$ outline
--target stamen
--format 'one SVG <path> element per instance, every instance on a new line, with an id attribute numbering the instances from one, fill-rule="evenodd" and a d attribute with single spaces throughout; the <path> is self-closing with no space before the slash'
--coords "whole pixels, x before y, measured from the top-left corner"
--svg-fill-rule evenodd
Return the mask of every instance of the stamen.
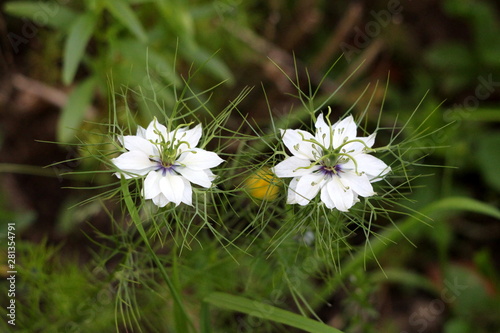
<path id="1" fill-rule="evenodd" d="M 340 164 L 337 164 L 332 167 L 323 165 L 320 168 L 318 171 L 324 174 L 329 177 L 336 176 L 340 177 L 340 173 L 344 173 Z"/>
<path id="2" fill-rule="evenodd" d="M 174 165 L 172 165 L 172 164 L 159 161 L 157 161 L 157 168 L 154 170 L 158 172 L 159 171 L 161 172 L 163 176 L 166 176 L 167 172 L 175 171 L 174 170 Z"/>

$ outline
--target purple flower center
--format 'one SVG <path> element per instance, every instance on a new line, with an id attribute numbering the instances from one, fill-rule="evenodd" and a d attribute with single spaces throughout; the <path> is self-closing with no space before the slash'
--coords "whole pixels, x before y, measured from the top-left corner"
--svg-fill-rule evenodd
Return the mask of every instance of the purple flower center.
<path id="1" fill-rule="evenodd" d="M 343 172 L 340 164 L 336 164 L 336 165 L 332 167 L 328 166 L 324 166 L 324 165 L 320 167 L 319 172 L 320 172 L 328 176 L 332 176 L 335 175 L 339 176 L 339 173 Z"/>
<path id="2" fill-rule="evenodd" d="M 154 161 L 157 162 L 157 168 L 154 170 L 158 172 L 159 170 L 162 174 L 162 176 L 166 176 L 167 172 L 171 172 L 174 171 L 174 165 L 170 164 L 164 163 L 161 161 Z"/>

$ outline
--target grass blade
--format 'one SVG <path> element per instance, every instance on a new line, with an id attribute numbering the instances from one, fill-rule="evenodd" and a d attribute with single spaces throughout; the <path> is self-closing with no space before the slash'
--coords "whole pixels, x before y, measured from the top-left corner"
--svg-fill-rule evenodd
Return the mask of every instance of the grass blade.
<path id="1" fill-rule="evenodd" d="M 252 300 L 244 297 L 231 295 L 226 293 L 215 292 L 206 297 L 204 301 L 222 309 L 240 312 L 253 316 L 283 324 L 303 330 L 307 332 L 316 333 L 342 333 L 342 331 L 317 321 L 264 303 Z"/>

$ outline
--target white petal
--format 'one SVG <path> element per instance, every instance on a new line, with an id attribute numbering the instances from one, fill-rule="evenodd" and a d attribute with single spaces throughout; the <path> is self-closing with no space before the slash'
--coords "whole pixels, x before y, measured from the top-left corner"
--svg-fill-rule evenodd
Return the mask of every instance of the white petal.
<path id="1" fill-rule="evenodd" d="M 326 185 L 322 187 L 321 192 L 321 197 L 320 195 L 321 200 L 325 205 L 327 208 L 331 209 L 335 208 L 335 205 L 331 197 Z"/>
<path id="2" fill-rule="evenodd" d="M 347 186 L 353 190 L 357 194 L 363 197 L 368 197 L 374 195 L 375 193 L 368 177 L 366 174 L 362 174 L 358 175 L 353 171 L 349 171 L 340 173 L 340 178 L 343 184 Z"/>
<path id="3" fill-rule="evenodd" d="M 373 133 L 367 137 L 360 137 L 357 139 L 361 139 L 366 145 L 366 146 L 371 148 L 373 145 L 375 141 L 376 135 L 376 133 Z"/>
<path id="4" fill-rule="evenodd" d="M 218 165 L 224 161 L 216 153 L 203 150 L 204 149 L 195 148 L 180 155 L 176 163 L 177 164 L 188 167 L 195 170 L 200 170 L 212 168 Z"/>
<path id="5" fill-rule="evenodd" d="M 145 139 L 138 136 L 123 136 L 123 144 L 124 148 L 130 151 L 140 151 L 149 157 L 150 156 L 158 156 L 159 154 L 157 148 L 149 141 Z"/>
<path id="6" fill-rule="evenodd" d="M 325 122 L 323 114 L 320 114 L 317 119 L 316 124 L 315 122 L 316 131 L 316 135 L 315 133 L 316 140 L 320 143 L 326 148 L 331 148 L 332 140 L 332 127 L 330 126 Z"/>
<path id="7" fill-rule="evenodd" d="M 150 161 L 148 156 L 144 153 L 140 151 L 131 151 L 122 154 L 116 158 L 114 158 L 111 160 L 114 165 L 121 170 L 127 172 L 133 173 L 139 175 L 146 175 L 150 171 L 157 167 L 157 163 Z"/>
<path id="8" fill-rule="evenodd" d="M 160 180 L 162 176 L 160 172 L 152 171 L 147 176 L 144 181 L 144 186 L 143 191 L 145 200 L 146 199 L 152 199 L 158 196 L 161 192 L 160 185 L 159 187 Z"/>
<path id="9" fill-rule="evenodd" d="M 295 156 L 291 156 L 276 165 L 272 170 L 278 177 L 296 177 L 312 173 L 312 172 L 317 170 L 321 167 L 316 165 L 311 167 L 311 162 L 309 159 L 305 159 Z"/>
<path id="10" fill-rule="evenodd" d="M 348 143 L 342 147 L 342 152 L 347 153 L 351 155 L 356 155 L 365 151 L 367 147 L 370 148 L 372 147 L 375 141 L 375 138 L 376 134 L 374 133 L 367 137 L 359 137 L 355 138 L 355 140 L 359 140 L 363 142 L 356 141 Z"/>
<path id="11" fill-rule="evenodd" d="M 197 146 L 202 135 L 202 129 L 201 124 L 200 124 L 193 128 L 194 129 L 185 130 L 179 131 L 181 130 L 177 130 L 177 132 L 175 135 L 175 140 L 183 143 L 179 145 L 179 149 L 181 152 L 195 148 Z"/>
<path id="12" fill-rule="evenodd" d="M 195 170 L 188 167 L 177 167 L 176 166 L 175 171 L 179 173 L 185 178 L 189 181 L 193 183 L 201 186 L 207 188 L 211 187 L 212 184 L 212 180 L 209 175 L 205 170 Z"/>
<path id="13" fill-rule="evenodd" d="M 311 174 L 300 177 L 297 184 L 295 189 L 296 195 L 296 200 L 299 205 L 306 205 L 312 199 L 317 195 L 323 184 L 324 176 L 325 175 L 317 173 L 315 174 Z"/>
<path id="14" fill-rule="evenodd" d="M 302 130 L 286 130 L 282 132 L 283 138 L 283 142 L 285 145 L 293 155 L 304 159 L 308 159 L 314 161 L 318 159 L 322 156 L 322 150 L 316 145 L 309 141 L 316 139 L 310 133 Z"/>
<path id="15" fill-rule="evenodd" d="M 142 128 L 144 127 L 138 126 L 136 136 L 146 139 L 146 129 Z"/>
<path id="16" fill-rule="evenodd" d="M 189 181 L 183 178 L 184 184 L 184 190 L 182 194 L 182 199 L 181 201 L 190 206 L 192 206 L 192 189 L 191 185 Z"/>
<path id="17" fill-rule="evenodd" d="M 357 171 L 366 173 L 371 182 L 380 181 L 386 174 L 390 172 L 390 167 L 386 165 L 383 161 L 371 155 L 367 154 L 360 154 L 355 157 L 358 167 Z"/>
<path id="18" fill-rule="evenodd" d="M 158 122 L 156 118 L 154 118 L 147 127 L 145 135 L 146 135 L 146 139 L 159 143 L 168 141 L 168 133 L 166 127 Z"/>
<path id="19" fill-rule="evenodd" d="M 161 193 L 156 196 L 152 198 L 153 203 L 159 207 L 163 207 L 167 205 L 170 201 Z"/>
<path id="20" fill-rule="evenodd" d="M 162 176 L 159 182 L 160 189 L 163 194 L 169 201 L 174 202 L 178 206 L 182 200 L 184 195 L 185 183 L 183 177 L 175 174 L 171 172 L 167 172 L 165 176 Z"/>
<path id="21" fill-rule="evenodd" d="M 334 176 L 327 182 L 325 186 L 331 198 L 334 203 L 336 208 L 341 211 L 347 212 L 349 208 L 351 208 L 355 202 L 355 196 L 352 190 L 345 187 L 341 182 L 339 178 Z"/>
<path id="22" fill-rule="evenodd" d="M 297 199 L 297 195 L 296 190 L 298 182 L 300 178 L 301 177 L 297 177 L 292 179 L 289 185 L 287 195 L 287 201 L 285 201 L 289 204 L 294 204 L 298 203 Z"/>
<path id="23" fill-rule="evenodd" d="M 334 125 L 333 126 L 333 147 L 336 148 L 340 147 L 343 143 L 349 140 L 356 138 L 357 126 L 352 116 L 349 116 Z"/>
<path id="24" fill-rule="evenodd" d="M 212 181 L 216 178 L 216 177 L 214 173 L 209 169 L 204 169 L 206 170 L 203 170 L 207 175 L 211 182 Z"/>

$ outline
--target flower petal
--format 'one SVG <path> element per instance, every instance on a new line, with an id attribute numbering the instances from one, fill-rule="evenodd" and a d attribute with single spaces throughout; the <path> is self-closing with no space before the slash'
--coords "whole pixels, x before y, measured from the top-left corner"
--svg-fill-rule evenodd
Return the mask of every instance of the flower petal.
<path id="1" fill-rule="evenodd" d="M 169 201 L 174 202 L 176 206 L 180 204 L 184 196 L 185 185 L 184 178 L 181 176 L 177 175 L 172 172 L 167 172 L 166 175 L 161 177 L 159 183 L 160 188 L 162 193 Z"/>
<path id="2" fill-rule="evenodd" d="M 184 190 L 182 194 L 182 199 L 181 201 L 190 206 L 192 206 L 192 188 L 190 182 L 186 179 L 183 178 L 184 186 Z"/>
<path id="3" fill-rule="evenodd" d="M 348 171 L 340 174 L 340 176 L 342 183 L 351 189 L 357 194 L 363 197 L 368 197 L 374 195 L 375 193 L 368 177 L 366 174 L 357 174 L 353 171 Z"/>
<path id="4" fill-rule="evenodd" d="M 375 182 L 381 180 L 386 174 L 390 172 L 391 168 L 388 166 L 381 160 L 371 155 L 367 154 L 358 154 L 355 158 L 357 165 L 357 169 L 358 173 L 363 172 L 367 175 L 371 182 Z"/>
<path id="5" fill-rule="evenodd" d="M 119 169 L 125 172 L 133 173 L 139 175 L 146 175 L 150 171 L 157 167 L 157 163 L 150 161 L 148 156 L 144 152 L 140 151 L 131 151 L 122 154 L 119 156 L 111 160 L 114 165 Z M 132 178 L 132 176 L 124 175 L 126 179 L 127 178 Z"/>
<path id="6" fill-rule="evenodd" d="M 153 203 L 159 207 L 163 207 L 167 205 L 170 201 L 161 193 L 156 196 L 152 198 Z"/>
<path id="7" fill-rule="evenodd" d="M 152 156 L 158 156 L 159 154 L 157 149 L 154 144 L 147 140 L 141 137 L 137 136 L 123 136 L 123 144 L 124 148 L 130 151 L 140 151 L 149 157 Z"/>
<path id="8" fill-rule="evenodd" d="M 342 151 L 343 153 L 347 153 L 351 155 L 356 155 L 360 153 L 364 153 L 366 151 L 367 147 L 370 148 L 373 146 L 375 140 L 376 134 L 377 133 L 374 133 L 367 137 L 358 137 L 354 139 L 360 141 L 355 141 L 348 143 L 343 146 Z M 358 142 L 361 141 L 363 142 Z"/>
<path id="9" fill-rule="evenodd" d="M 168 141 L 169 137 L 168 138 L 168 133 L 166 127 L 158 122 L 156 118 L 154 118 L 147 127 L 145 135 L 147 139 L 157 143 L 160 143 Z"/>
<path id="10" fill-rule="evenodd" d="M 195 170 L 200 170 L 212 168 L 218 165 L 224 161 L 216 153 L 203 150 L 204 149 L 195 148 L 181 154 L 176 163 L 177 164 L 188 167 Z"/>
<path id="11" fill-rule="evenodd" d="M 357 126 L 352 116 L 349 116 L 344 119 L 340 121 L 333 125 L 333 148 L 337 148 L 341 146 L 345 142 L 356 138 Z"/>
<path id="12" fill-rule="evenodd" d="M 142 128 L 144 127 L 138 126 L 136 136 L 146 139 L 146 129 Z"/>
<path id="13" fill-rule="evenodd" d="M 341 182 L 339 178 L 334 176 L 327 182 L 325 186 L 327 189 L 328 193 L 334 204 L 336 208 L 340 211 L 348 212 L 346 211 L 353 206 L 355 202 L 355 196 L 352 190 L 345 187 Z"/>
<path id="14" fill-rule="evenodd" d="M 162 177 L 161 173 L 160 172 L 152 171 L 147 176 L 144 181 L 144 185 L 143 190 L 145 200 L 146 199 L 152 199 L 156 197 L 160 194 L 161 194 L 161 190 L 159 184 Z"/>
<path id="15" fill-rule="evenodd" d="M 195 148 L 197 146 L 202 135 L 202 129 L 201 124 L 199 124 L 192 129 L 184 130 L 178 130 L 175 134 L 175 140 L 183 143 L 179 145 L 179 151 L 182 152 Z"/>
<path id="16" fill-rule="evenodd" d="M 322 186 L 324 182 L 324 175 L 319 173 L 304 175 L 299 179 L 295 189 L 296 196 L 296 200 L 299 205 L 305 205 L 310 202 L 310 200 L 314 198 L 318 193 Z"/>
<path id="17" fill-rule="evenodd" d="M 175 171 L 179 173 L 185 178 L 189 181 L 193 183 L 201 186 L 207 188 L 211 187 L 213 177 L 211 180 L 210 174 L 207 173 L 206 170 L 198 170 L 192 169 L 188 167 L 177 167 L 176 166 Z"/>
<path id="18" fill-rule="evenodd" d="M 287 197 L 287 201 L 285 201 L 289 204 L 294 204 L 298 203 L 297 200 L 297 195 L 296 190 L 298 182 L 300 178 L 301 177 L 296 177 L 292 179 L 288 187 Z"/>
<path id="19" fill-rule="evenodd" d="M 318 159 L 322 156 L 322 150 L 316 145 L 309 141 L 316 139 L 308 132 L 301 130 L 289 130 L 282 130 L 283 142 L 292 154 L 300 158 L 307 159 L 314 161 Z"/>
<path id="20" fill-rule="evenodd" d="M 311 162 L 309 159 L 305 159 L 295 156 L 291 156 L 276 165 L 272 170 L 277 176 L 282 178 L 285 177 L 296 177 L 301 176 L 312 173 L 321 167 L 316 165 L 311 166 Z"/>
<path id="21" fill-rule="evenodd" d="M 322 187 L 321 192 L 321 197 L 320 195 L 321 200 L 325 205 L 326 207 L 330 209 L 334 209 L 335 207 L 335 205 L 331 197 L 326 185 Z"/>
<path id="22" fill-rule="evenodd" d="M 323 114 L 320 114 L 317 119 L 316 124 L 315 122 L 316 131 L 316 135 L 315 133 L 316 140 L 326 148 L 328 149 L 331 148 L 332 144 L 332 127 L 330 126 L 325 122 Z"/>

